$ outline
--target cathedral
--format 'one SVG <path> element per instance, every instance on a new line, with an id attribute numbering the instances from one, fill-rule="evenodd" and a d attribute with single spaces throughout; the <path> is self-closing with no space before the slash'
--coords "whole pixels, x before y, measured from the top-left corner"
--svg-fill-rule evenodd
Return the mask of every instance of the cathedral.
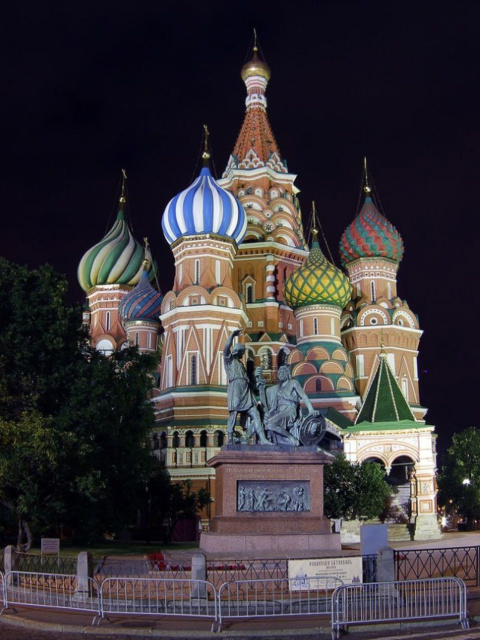
<path id="1" fill-rule="evenodd" d="M 238 329 L 245 348 L 245 365 L 250 374 L 259 366 L 267 382 L 275 383 L 278 368 L 285 363 L 328 424 L 322 447 L 333 452 L 343 450 L 349 461 L 380 461 L 396 490 L 391 512 L 392 521 L 403 524 L 418 540 L 439 537 L 436 504 L 436 461 L 434 428 L 424 421 L 426 410 L 420 403 L 417 358 L 421 332 L 417 316 L 397 293 L 397 272 L 404 253 L 400 232 L 378 211 L 365 163 L 362 206 L 340 239 L 341 269 L 325 256 L 318 241 L 314 217 L 309 247 L 305 235 L 295 179 L 282 157 L 268 118 L 266 92 L 271 72 L 254 45 L 252 58 L 240 70 L 247 94 L 244 120 L 221 180 L 213 179 L 209 166 L 208 130 L 205 136 L 204 164 L 197 178 L 166 205 L 161 226 L 173 256 L 162 256 L 162 262 L 173 259 L 176 273 L 171 289 L 163 294 L 155 286 L 156 260 L 131 232 L 125 216 L 126 199 L 123 187 L 116 222 L 104 238 L 85 253 L 78 267 L 78 277 L 87 299 L 84 316 L 94 346 L 107 354 L 129 342 L 144 352 L 160 350 L 161 358 L 153 397 L 156 419 L 152 435 L 152 450 L 175 480 L 191 480 L 193 488 L 205 487 L 213 495 L 216 475 L 207 462 L 224 443 L 227 423 L 227 380 L 223 365 L 223 347 L 231 332 Z M 214 510 L 214 503 L 202 522 L 205 530 Z"/>

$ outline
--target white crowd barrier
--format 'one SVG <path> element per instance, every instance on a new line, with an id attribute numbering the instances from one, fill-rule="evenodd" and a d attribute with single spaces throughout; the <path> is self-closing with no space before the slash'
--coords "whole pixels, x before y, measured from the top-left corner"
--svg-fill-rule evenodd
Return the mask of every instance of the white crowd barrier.
<path id="1" fill-rule="evenodd" d="M 466 587 L 461 579 L 453 577 L 444 578 L 346 585 L 339 586 L 332 595 L 332 640 L 339 639 L 341 630 L 351 625 L 410 620 L 418 620 L 448 618 L 457 618 L 463 629 L 469 627 L 466 604 Z"/>
<path id="2" fill-rule="evenodd" d="M 212 619 L 212 629 L 217 621 L 217 591 L 211 583 L 199 580 L 186 579 L 109 578 L 103 581 L 100 591 L 100 618 L 107 618 L 113 614 L 134 615 L 152 615 L 190 617 Z"/>
<path id="3" fill-rule="evenodd" d="M 63 574 L 41 573 L 14 571 L 6 574 L 3 578 L 3 589 L 4 609 L 18 605 L 66 609 L 89 612 L 98 614 L 99 608 L 99 602 L 94 581 L 90 578 L 86 578 L 80 583 L 75 576 Z"/>
<path id="4" fill-rule="evenodd" d="M 310 577 L 270 579 L 242 580 L 223 583 L 219 588 L 218 599 L 219 629 L 221 629 L 223 619 L 265 617 L 323 615 L 329 614 L 331 610 L 331 596 L 336 587 L 344 583 L 337 577 Z"/>
<path id="5" fill-rule="evenodd" d="M 332 639 L 338 639 L 341 630 L 351 625 L 410 620 L 456 618 L 463 628 L 469 628 L 467 613 L 465 582 L 455 577 L 347 585 L 335 577 L 260 579 L 225 582 L 217 589 L 210 582 L 198 580 L 160 578 L 106 578 L 99 587 L 93 579 L 60 574 L 13 571 L 5 574 L 0 572 L 0 597 L 3 601 L 3 611 L 16 605 L 69 610 L 94 614 L 92 623 L 116 615 L 148 615 L 204 618 L 212 621 L 212 629 L 220 630 L 225 619 L 331 615 Z"/>

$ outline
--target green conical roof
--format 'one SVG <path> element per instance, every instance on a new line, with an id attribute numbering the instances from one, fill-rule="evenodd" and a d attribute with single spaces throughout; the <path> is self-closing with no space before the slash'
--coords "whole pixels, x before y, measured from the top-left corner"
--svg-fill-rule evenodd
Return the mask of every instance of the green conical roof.
<path id="1" fill-rule="evenodd" d="M 362 407 L 355 424 L 367 422 L 374 423 L 388 423 L 404 421 L 415 421 L 415 418 L 403 394 L 387 361 L 387 354 L 382 352 L 380 355 L 380 363 L 378 367 L 374 378 L 368 390 Z"/>

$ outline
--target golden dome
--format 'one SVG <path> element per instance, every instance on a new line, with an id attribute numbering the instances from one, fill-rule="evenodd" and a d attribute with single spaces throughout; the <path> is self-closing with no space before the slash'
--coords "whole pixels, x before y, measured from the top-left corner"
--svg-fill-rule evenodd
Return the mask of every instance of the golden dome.
<path id="1" fill-rule="evenodd" d="M 253 55 L 250 61 L 244 64 L 241 71 L 241 77 L 244 82 L 250 77 L 255 76 L 259 76 L 264 78 L 268 82 L 271 76 L 271 72 L 269 66 L 263 61 L 262 61 L 258 55 L 258 50 L 256 46 L 254 46 L 253 51 Z"/>

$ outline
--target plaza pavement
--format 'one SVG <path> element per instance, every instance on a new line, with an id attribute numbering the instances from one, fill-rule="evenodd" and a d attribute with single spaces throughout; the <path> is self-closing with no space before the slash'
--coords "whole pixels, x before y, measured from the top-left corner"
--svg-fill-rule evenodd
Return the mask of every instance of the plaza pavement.
<path id="1" fill-rule="evenodd" d="M 243 620 L 225 624 L 224 629 L 220 634 L 210 632 L 211 622 L 185 619 L 115 616 L 111 622 L 102 621 L 100 628 L 91 626 L 92 615 L 65 611 L 23 608 L 18 607 L 16 612 L 7 611 L 0 618 L 0 640 L 66 640 L 106 640 L 130 640 L 149 637 L 165 640 L 219 640 L 223 637 L 238 640 L 257 640 L 263 638 L 270 640 L 284 640 L 289 637 L 301 640 L 320 640 L 331 637 L 330 617 L 319 618 L 269 619 Z M 460 640 L 480 639 L 480 588 L 468 590 L 468 612 L 473 628 L 463 631 L 455 624 L 448 622 L 406 624 L 394 623 L 387 626 L 375 625 L 368 627 L 350 627 L 350 636 L 356 640 L 369 640 L 384 638 L 418 640 L 443 640 L 449 638 Z M 394 548 L 401 549 L 447 548 L 469 546 L 480 546 L 480 532 L 452 532 L 446 534 L 442 540 L 426 542 L 399 542 L 391 544 Z M 349 545 L 350 549 L 356 545 Z"/>

